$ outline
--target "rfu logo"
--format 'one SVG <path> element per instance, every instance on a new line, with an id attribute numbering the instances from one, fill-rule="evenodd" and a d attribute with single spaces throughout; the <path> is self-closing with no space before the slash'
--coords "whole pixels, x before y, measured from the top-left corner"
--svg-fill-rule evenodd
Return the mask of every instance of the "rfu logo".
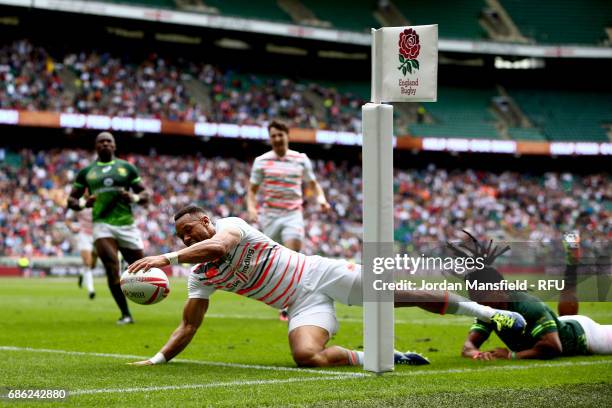
<path id="1" fill-rule="evenodd" d="M 103 184 L 107 187 L 108 187 L 112 186 L 114 182 L 112 178 L 106 178 L 103 180 Z"/>

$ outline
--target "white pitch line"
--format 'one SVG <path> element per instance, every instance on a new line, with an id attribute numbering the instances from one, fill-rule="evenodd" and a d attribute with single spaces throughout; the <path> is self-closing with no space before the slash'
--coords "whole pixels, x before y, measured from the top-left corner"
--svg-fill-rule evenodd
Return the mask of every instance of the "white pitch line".
<path id="1" fill-rule="evenodd" d="M 104 389 L 80 390 L 68 393 L 70 396 L 106 393 L 144 392 L 172 390 L 210 388 L 221 387 L 256 385 L 267 385 L 300 382 L 325 381 L 352 380 L 356 377 L 347 375 L 343 376 L 336 375 L 334 376 L 328 376 L 301 378 L 262 380 L 253 380 L 222 382 L 202 384 L 193 384 L 126 388 Z M 492 366 L 473 369 L 468 368 L 464 369 L 424 370 L 402 373 L 388 373 L 389 377 L 400 376 L 431 375 L 496 371 L 499 370 L 520 370 L 545 367 L 584 366 L 607 364 L 612 364 L 612 360 L 600 360 L 596 361 L 565 362 L 551 363 L 537 363 L 521 365 L 497 366 Z"/>
<path id="2" fill-rule="evenodd" d="M 355 378 L 351 376 L 323 376 L 319 377 L 297 378 L 287 379 L 265 380 L 252 380 L 210 383 L 198 384 L 175 385 L 146 387 L 126 388 L 104 389 L 78 390 L 73 392 L 69 392 L 69 396 L 105 393 L 116 393 L 139 392 L 174 390 L 189 389 L 207 388 L 236 386 L 255 385 L 284 384 L 285 383 L 321 381 L 328 381 L 350 379 Z"/>
<path id="3" fill-rule="evenodd" d="M 243 364 L 185 359 L 184 359 L 174 359 L 171 361 L 210 366 L 263 370 L 276 371 L 286 371 L 300 373 L 306 373 L 323 375 L 327 376 L 332 375 L 354 377 L 363 377 L 368 375 L 364 373 L 336 371 L 289 367 Z M 26 347 L 4 346 L 0 346 L 0 350 L 9 351 L 22 351 L 42 353 L 62 354 L 67 355 L 84 356 L 105 357 L 123 359 L 145 360 L 151 357 L 126 354 L 103 353 L 89 352 L 71 351 L 55 349 L 43 349 Z"/>
<path id="4" fill-rule="evenodd" d="M 536 368 L 549 368 L 571 366 L 584 366 L 599 365 L 612 364 L 612 360 L 598 360 L 594 361 L 578 361 L 574 362 L 568 361 L 544 363 L 532 362 L 519 365 L 509 365 L 493 366 L 478 368 L 464 368 L 435 370 L 422 370 L 410 372 L 392 373 L 388 374 L 391 376 L 404 376 L 427 375 L 449 374 L 462 373 L 474 373 L 492 371 L 520 370 L 524 370 Z M 482 364 L 486 364 L 483 361 Z"/>

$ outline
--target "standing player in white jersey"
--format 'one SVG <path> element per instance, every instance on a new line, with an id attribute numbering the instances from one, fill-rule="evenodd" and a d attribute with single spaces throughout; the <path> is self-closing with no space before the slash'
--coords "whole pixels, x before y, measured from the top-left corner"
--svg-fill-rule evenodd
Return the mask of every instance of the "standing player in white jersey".
<path id="1" fill-rule="evenodd" d="M 89 298 L 93 300 L 95 296 L 93 277 L 93 270 L 97 261 L 97 254 L 95 251 L 93 240 L 93 234 L 92 213 L 91 209 L 85 209 L 79 212 L 76 212 L 72 210 L 68 210 L 66 217 L 65 224 L 74 235 L 74 243 L 81 257 L 84 268 L 83 272 L 79 274 L 79 288 L 84 284 L 87 289 Z"/>
<path id="2" fill-rule="evenodd" d="M 208 307 L 211 294 L 218 289 L 232 292 L 258 300 L 276 308 L 289 308 L 289 342 L 294 360 L 300 366 L 363 365 L 363 352 L 350 350 L 337 346 L 325 347 L 328 341 L 338 328 L 335 312 L 334 300 L 349 305 L 363 305 L 361 267 L 343 260 L 334 260 L 317 256 L 306 256 L 280 245 L 239 218 L 221 218 L 215 224 L 201 207 L 188 206 L 175 213 L 176 234 L 188 247 L 176 252 L 143 258 L 131 264 L 128 269 L 129 273 L 183 262 L 196 264 L 188 279 L 188 300 L 183 311 L 183 320 L 162 349 L 151 359 L 134 363 L 138 365 L 147 365 L 163 363 L 175 357 L 189 344 L 201 324 Z M 449 292 L 395 291 L 395 307 L 417 306 L 434 313 L 446 313 L 475 316 L 489 322 L 500 330 L 524 330 L 525 320 L 517 313 L 498 310 L 477 304 Z M 427 360 L 415 353 L 395 353 L 396 364 L 428 364 Z"/>
<path id="3" fill-rule="evenodd" d="M 263 233 L 275 241 L 294 251 L 300 251 L 305 232 L 303 214 L 303 196 L 302 187 L 304 183 L 315 193 L 316 199 L 321 211 L 325 212 L 329 211 L 330 206 L 321 187 L 315 177 L 311 161 L 305 154 L 289 149 L 289 128 L 283 123 L 279 121 L 273 121 L 267 126 L 272 150 L 256 158 L 253 164 L 247 196 L 247 205 L 249 222 L 257 222 L 258 216 L 256 196 L 261 187 L 263 198 L 263 205 L 259 220 Z M 286 310 L 282 309 L 280 316 L 281 320 L 287 320 Z"/>

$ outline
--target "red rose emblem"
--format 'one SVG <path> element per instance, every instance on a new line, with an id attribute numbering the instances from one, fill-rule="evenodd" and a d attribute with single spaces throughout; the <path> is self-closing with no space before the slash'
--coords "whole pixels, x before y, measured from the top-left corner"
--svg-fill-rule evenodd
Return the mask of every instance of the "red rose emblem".
<path id="1" fill-rule="evenodd" d="M 407 59 L 415 59 L 419 56 L 420 49 L 419 35 L 411 28 L 407 29 L 400 33 L 399 42 L 399 51 L 402 56 Z"/>

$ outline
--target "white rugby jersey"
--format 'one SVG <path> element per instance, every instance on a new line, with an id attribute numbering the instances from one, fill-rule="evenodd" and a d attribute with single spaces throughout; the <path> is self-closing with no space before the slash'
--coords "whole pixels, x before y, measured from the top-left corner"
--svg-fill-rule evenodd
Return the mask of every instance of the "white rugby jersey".
<path id="1" fill-rule="evenodd" d="M 275 242 L 251 226 L 242 219 L 236 217 L 220 218 L 215 224 L 217 234 L 230 226 L 240 229 L 241 235 L 240 243 L 223 258 L 213 262 L 202 263 L 193 267 L 188 280 L 188 297 L 206 299 L 217 289 L 232 292 L 258 300 L 276 308 L 284 308 L 292 304 L 295 299 L 296 292 L 305 273 L 308 269 L 308 257 L 304 255 L 293 251 Z"/>
<path id="2" fill-rule="evenodd" d="M 264 214 L 276 216 L 285 214 L 288 212 L 301 210 L 303 201 L 302 188 L 302 183 L 315 180 L 312 164 L 310 160 L 305 154 L 289 149 L 284 157 L 280 157 L 272 150 L 256 158 L 253 164 L 250 180 L 251 184 L 260 186 L 263 196 L 263 206 Z"/>

